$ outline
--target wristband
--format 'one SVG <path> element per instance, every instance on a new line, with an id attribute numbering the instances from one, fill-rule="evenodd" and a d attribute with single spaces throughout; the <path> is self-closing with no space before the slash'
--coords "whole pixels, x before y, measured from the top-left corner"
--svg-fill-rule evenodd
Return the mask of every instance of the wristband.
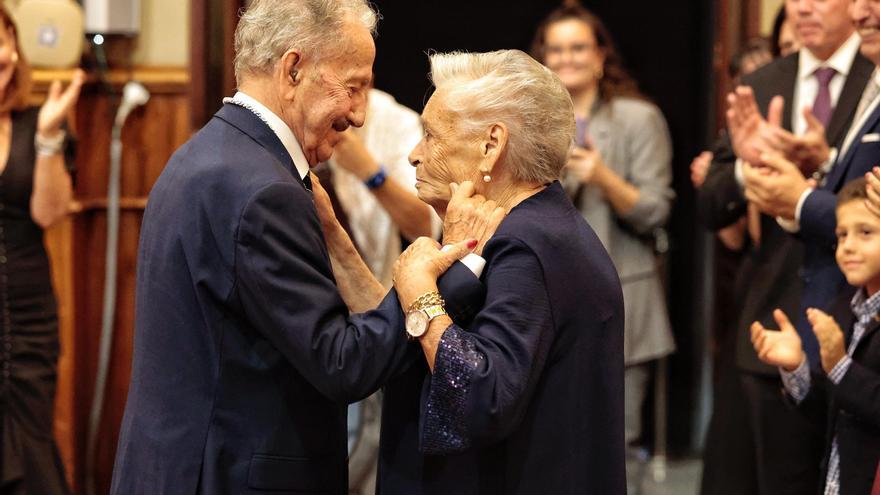
<path id="1" fill-rule="evenodd" d="M 54 138 L 47 138 L 43 137 L 37 132 L 34 139 L 35 148 L 38 155 L 45 156 L 52 156 L 61 153 L 66 137 L 66 132 L 62 129 Z"/>
<path id="2" fill-rule="evenodd" d="M 387 178 L 386 172 L 384 166 L 380 164 L 379 169 L 376 173 L 363 182 L 369 190 L 373 190 L 383 185 Z"/>

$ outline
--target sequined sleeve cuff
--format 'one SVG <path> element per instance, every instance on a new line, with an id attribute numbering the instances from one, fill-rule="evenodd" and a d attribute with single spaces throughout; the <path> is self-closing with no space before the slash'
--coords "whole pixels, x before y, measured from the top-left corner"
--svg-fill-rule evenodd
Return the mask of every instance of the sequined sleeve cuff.
<path id="1" fill-rule="evenodd" d="M 421 449 L 423 453 L 437 455 L 464 451 L 470 447 L 470 440 L 465 415 L 465 409 L 471 377 L 482 364 L 484 356 L 477 350 L 472 336 L 455 325 L 451 325 L 446 330 L 440 340 L 435 358 L 435 365 L 424 410 L 423 423 L 421 430 Z"/>

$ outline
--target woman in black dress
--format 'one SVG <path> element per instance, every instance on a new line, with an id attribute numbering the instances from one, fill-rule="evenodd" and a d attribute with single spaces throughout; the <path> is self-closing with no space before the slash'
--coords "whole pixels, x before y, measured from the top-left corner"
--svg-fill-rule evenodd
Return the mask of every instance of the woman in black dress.
<path id="1" fill-rule="evenodd" d="M 53 435 L 53 416 L 57 361 L 59 350 L 56 307 L 51 281 L 49 263 L 43 243 L 43 230 L 66 214 L 72 195 L 71 177 L 62 152 L 65 144 L 64 119 L 77 100 L 85 74 L 78 70 L 72 83 L 63 92 L 59 82 L 52 83 L 46 103 L 40 108 L 29 107 L 30 85 L 30 69 L 18 47 L 16 27 L 8 11 L 0 5 L 0 154 L 0 495 L 64 494 L 69 492 Z"/>

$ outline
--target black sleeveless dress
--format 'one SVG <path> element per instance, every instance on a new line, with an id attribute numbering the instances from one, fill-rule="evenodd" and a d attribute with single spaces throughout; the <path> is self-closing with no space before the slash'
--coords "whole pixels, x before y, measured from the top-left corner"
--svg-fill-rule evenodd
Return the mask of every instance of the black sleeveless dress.
<path id="1" fill-rule="evenodd" d="M 0 175 L 0 495 L 16 494 L 41 495 L 69 494 L 53 433 L 53 417 L 59 344 L 56 304 L 51 282 L 49 261 L 43 242 L 43 231 L 30 216 L 30 204 L 36 155 L 34 142 L 39 108 L 29 109 L 11 114 L 12 130 L 10 154 L 6 167 Z"/>

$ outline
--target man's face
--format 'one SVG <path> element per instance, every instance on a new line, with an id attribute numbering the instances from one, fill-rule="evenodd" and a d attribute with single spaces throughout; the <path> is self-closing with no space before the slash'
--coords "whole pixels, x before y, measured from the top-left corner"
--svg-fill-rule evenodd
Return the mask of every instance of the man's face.
<path id="1" fill-rule="evenodd" d="M 351 23 L 346 30 L 346 44 L 339 53 L 320 60 L 317 64 L 305 61 L 299 75 L 301 85 L 296 96 L 289 106 L 283 110 L 290 126 L 301 146 L 310 166 L 326 161 L 331 157 L 334 145 L 339 141 L 341 133 L 351 126 L 359 127 L 363 125 L 366 106 L 366 97 L 372 73 L 372 66 L 375 56 L 375 47 L 369 30 Z"/>
<path id="2" fill-rule="evenodd" d="M 428 102 L 422 114 L 424 133 L 422 140 L 418 143 L 409 156 L 410 163 L 416 167 L 416 186 L 418 197 L 424 202 L 432 206 L 440 215 L 444 214 L 450 197 L 450 190 L 449 186 L 450 182 L 460 183 L 466 180 L 473 181 L 478 192 L 482 184 L 478 170 L 481 157 L 479 140 L 465 137 L 456 127 L 452 115 L 445 107 L 443 95 L 436 91 Z"/>
<path id="3" fill-rule="evenodd" d="M 856 199 L 844 203 L 836 208 L 837 221 L 836 234 L 838 242 L 836 253 L 836 260 L 848 283 L 853 286 L 865 286 L 869 294 L 875 293 L 880 287 L 880 218 L 869 211 L 863 199 Z"/>
<path id="4" fill-rule="evenodd" d="M 843 44 L 853 31 L 852 23 L 849 12 L 849 5 L 852 0 L 786 0 L 785 6 L 787 19 L 791 20 L 800 43 L 818 58 L 824 60 L 828 58 Z"/>
<path id="5" fill-rule="evenodd" d="M 880 0 L 853 0 L 851 8 L 852 20 L 861 38 L 860 52 L 875 64 L 880 64 Z"/>

